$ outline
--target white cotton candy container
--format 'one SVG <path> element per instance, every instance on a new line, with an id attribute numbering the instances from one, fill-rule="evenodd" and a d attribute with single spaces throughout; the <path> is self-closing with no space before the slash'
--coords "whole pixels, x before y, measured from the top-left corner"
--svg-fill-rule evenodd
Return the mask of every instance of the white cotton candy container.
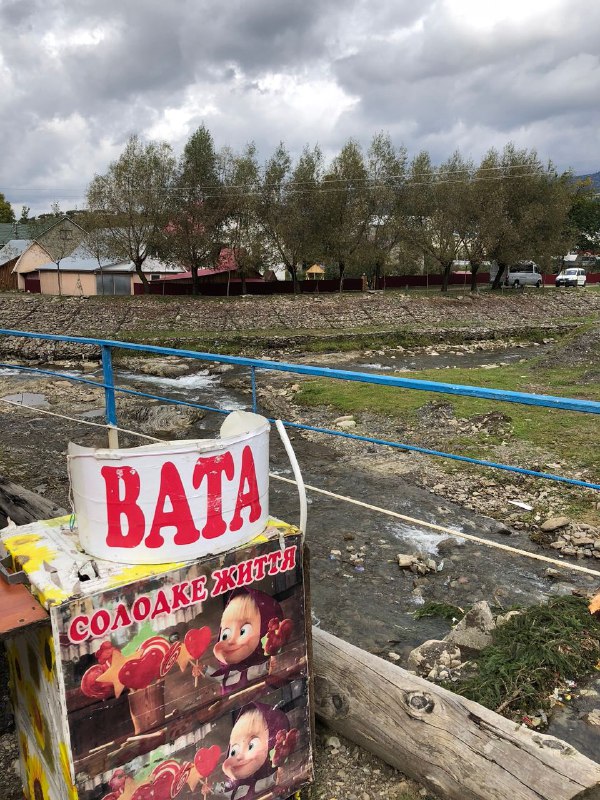
<path id="1" fill-rule="evenodd" d="M 219 439 L 171 441 L 133 448 L 111 449 L 86 448 L 70 443 L 68 450 L 69 475 L 80 543 L 84 551 L 95 558 L 130 564 L 159 564 L 192 560 L 226 551 L 247 543 L 264 530 L 268 520 L 269 466 L 269 422 L 261 415 L 236 410 L 227 416 L 221 427 Z"/>

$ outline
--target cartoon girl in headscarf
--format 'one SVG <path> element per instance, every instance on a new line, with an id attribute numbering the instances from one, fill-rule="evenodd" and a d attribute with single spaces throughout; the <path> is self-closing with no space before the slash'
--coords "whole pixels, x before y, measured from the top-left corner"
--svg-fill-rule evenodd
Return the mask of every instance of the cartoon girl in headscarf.
<path id="1" fill-rule="evenodd" d="M 220 665 L 218 669 L 211 673 L 211 677 L 223 676 L 221 695 L 246 688 L 250 681 L 267 672 L 270 656 L 280 651 L 290 638 L 293 626 L 291 619 L 285 619 L 281 606 L 273 597 L 256 589 L 244 587 L 232 591 L 221 618 L 218 641 L 214 647 L 213 652 Z"/>
<path id="2" fill-rule="evenodd" d="M 263 703 L 254 702 L 241 709 L 231 730 L 228 754 L 222 766 L 223 771 L 229 780 L 225 785 L 226 790 L 231 791 L 231 800 L 254 800 L 277 783 L 277 769 L 287 758 L 297 744 L 298 733 L 297 729 L 291 729 L 287 716 L 284 712 Z"/>

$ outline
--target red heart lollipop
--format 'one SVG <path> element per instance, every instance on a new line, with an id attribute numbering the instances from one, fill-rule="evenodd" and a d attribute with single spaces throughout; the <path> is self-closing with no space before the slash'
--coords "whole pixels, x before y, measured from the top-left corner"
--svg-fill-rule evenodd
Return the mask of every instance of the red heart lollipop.
<path id="1" fill-rule="evenodd" d="M 153 790 L 152 799 L 155 800 L 170 800 L 175 777 L 171 772 L 164 771 L 153 780 L 152 785 Z"/>
<path id="2" fill-rule="evenodd" d="M 98 664 L 89 668 L 84 674 L 81 681 L 81 690 L 84 695 L 90 698 L 98 700 L 103 699 L 108 699 L 113 693 L 113 686 L 108 683 L 99 683 L 97 679 L 105 670 L 104 666 Z"/>
<path id="3" fill-rule="evenodd" d="M 153 800 L 154 791 L 152 785 L 149 783 L 145 783 L 137 787 L 135 791 L 131 797 L 131 800 Z"/>
<path id="4" fill-rule="evenodd" d="M 179 772 L 174 781 L 171 790 L 171 798 L 175 798 L 180 793 L 187 782 L 193 765 L 189 762 L 184 762 L 181 767 Z"/>
<path id="5" fill-rule="evenodd" d="M 202 656 L 208 647 L 212 637 L 211 627 L 205 626 L 199 629 L 189 629 L 185 635 L 184 643 L 187 650 L 191 657 L 196 660 Z"/>
<path id="6" fill-rule="evenodd" d="M 161 664 L 163 656 L 159 650 L 152 650 L 141 657 L 132 659 L 126 662 L 121 668 L 118 674 L 119 681 L 127 688 L 134 690 L 142 689 L 147 687 L 155 680 L 159 677 Z"/>
<path id="7" fill-rule="evenodd" d="M 221 756 L 221 751 L 218 745 L 214 745 L 208 748 L 200 748 L 197 752 L 194 758 L 194 764 L 201 777 L 206 778 L 210 775 L 215 768 Z"/>
<path id="8" fill-rule="evenodd" d="M 167 674 L 177 661 L 177 659 L 182 648 L 181 642 L 174 642 L 170 647 L 166 654 L 161 658 L 160 675 L 162 678 Z"/>

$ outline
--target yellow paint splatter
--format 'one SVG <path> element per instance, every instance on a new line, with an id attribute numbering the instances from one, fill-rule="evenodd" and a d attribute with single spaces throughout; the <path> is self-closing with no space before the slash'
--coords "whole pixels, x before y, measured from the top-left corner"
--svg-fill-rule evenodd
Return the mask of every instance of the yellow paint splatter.
<path id="1" fill-rule="evenodd" d="M 174 562 L 174 563 L 143 565 L 133 565 L 125 567 L 117 575 L 111 575 L 108 581 L 108 585 L 112 588 L 123 584 L 130 583 L 177 569 L 185 566 L 184 562 Z"/>
<path id="2" fill-rule="evenodd" d="M 62 777 L 67 794 L 69 800 L 78 800 L 78 793 L 72 781 L 70 766 L 69 754 L 67 746 L 64 742 L 59 742 L 60 764 Z"/>
<path id="3" fill-rule="evenodd" d="M 43 565 L 44 561 L 50 562 L 57 556 L 57 552 L 46 544 L 39 544 L 43 538 L 37 534 L 22 534 L 16 536 L 4 538 L 4 543 L 13 560 L 18 562 L 26 573 L 30 574 L 39 570 Z"/>
<path id="4" fill-rule="evenodd" d="M 53 605 L 58 605 L 69 599 L 73 595 L 63 589 L 53 585 L 46 585 L 41 587 L 32 586 L 32 590 L 42 605 L 48 608 Z"/>

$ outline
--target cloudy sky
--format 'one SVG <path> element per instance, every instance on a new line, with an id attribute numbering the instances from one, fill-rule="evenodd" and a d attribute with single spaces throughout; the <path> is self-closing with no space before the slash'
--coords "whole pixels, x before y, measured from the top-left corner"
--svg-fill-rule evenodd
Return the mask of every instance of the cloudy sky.
<path id="1" fill-rule="evenodd" d="M 229 0 L 0 0 L 0 188 L 18 211 L 24 203 L 35 213 L 49 210 L 50 201 L 59 200 L 63 209 L 83 206 L 87 182 L 119 155 L 129 134 L 167 140 L 178 153 L 192 131 L 204 121 L 218 145 L 240 149 L 249 139 L 256 142 L 263 161 L 282 139 L 295 154 L 306 144 L 318 143 L 330 158 L 349 136 L 367 145 L 374 133 L 383 130 L 412 154 L 426 148 L 438 162 L 457 150 L 476 159 L 490 147 L 512 141 L 581 174 L 600 170 L 600 2 L 594 0 Z"/>

